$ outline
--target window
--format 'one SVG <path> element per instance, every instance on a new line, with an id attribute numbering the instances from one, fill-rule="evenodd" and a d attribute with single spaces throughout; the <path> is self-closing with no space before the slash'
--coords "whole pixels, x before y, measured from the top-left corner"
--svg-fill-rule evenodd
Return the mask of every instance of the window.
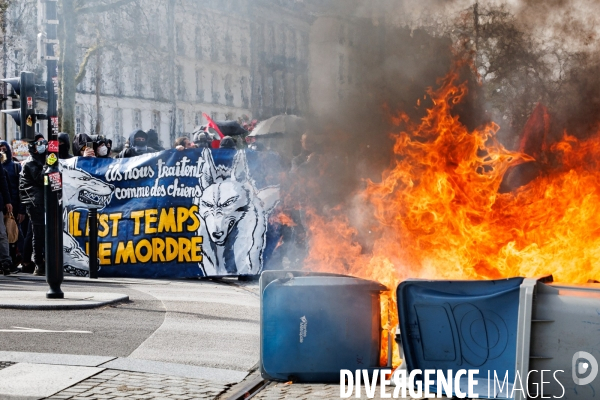
<path id="1" fill-rule="evenodd" d="M 242 66 L 247 66 L 248 64 L 248 43 L 246 38 L 242 36 L 241 41 L 240 58 L 240 62 Z"/>
<path id="2" fill-rule="evenodd" d="M 203 71 L 201 68 L 196 70 L 196 97 L 197 101 L 202 102 L 204 101 L 204 92 L 203 75 Z"/>
<path id="3" fill-rule="evenodd" d="M 133 128 L 136 129 L 141 129 L 141 112 L 139 109 L 135 109 L 134 111 L 133 109 Z"/>
<path id="4" fill-rule="evenodd" d="M 218 61 L 218 50 L 217 37 L 217 33 L 215 29 L 211 29 L 210 31 L 209 29 L 209 37 L 210 55 L 211 61 L 216 62 Z"/>
<path id="5" fill-rule="evenodd" d="M 233 118 L 233 113 L 231 112 L 227 112 L 229 113 L 225 113 L 225 120 L 232 120 Z"/>
<path id="6" fill-rule="evenodd" d="M 196 112 L 195 117 L 194 123 L 196 127 L 202 125 L 203 119 L 202 112 Z"/>
<path id="7" fill-rule="evenodd" d="M 242 102 L 242 106 L 245 108 L 249 108 L 249 91 L 247 86 L 249 81 L 249 80 L 246 76 L 242 76 L 240 79 L 241 94 Z"/>
<path id="8" fill-rule="evenodd" d="M 184 75 L 184 71 L 183 66 L 179 65 L 178 67 L 177 65 L 177 96 L 179 100 L 185 100 L 185 88 Z"/>
<path id="9" fill-rule="evenodd" d="M 180 57 L 185 55 L 185 48 L 184 33 L 183 28 L 181 24 L 176 25 L 176 45 L 177 53 Z"/>
<path id="10" fill-rule="evenodd" d="M 114 137 L 118 137 L 123 135 L 122 130 L 122 110 L 120 109 L 115 109 L 114 112 Z"/>
<path id="11" fill-rule="evenodd" d="M 225 37 L 223 49 L 224 53 L 224 57 L 226 62 L 231 63 L 233 57 L 232 38 L 228 33 Z"/>
<path id="12" fill-rule="evenodd" d="M 217 71 L 212 70 L 214 71 L 211 71 L 211 86 L 212 102 L 214 103 L 218 103 L 220 99 L 220 95 L 218 85 L 218 75 Z"/>
<path id="13" fill-rule="evenodd" d="M 163 95 L 161 83 L 161 69 L 159 65 L 155 64 L 153 68 L 152 82 L 151 82 L 153 94 L 155 99 L 162 99 Z"/>
<path id="14" fill-rule="evenodd" d="M 138 67 L 134 69 L 134 92 L 135 96 L 140 97 L 141 97 L 142 93 L 142 89 L 141 76 L 139 67 Z"/>
<path id="15" fill-rule="evenodd" d="M 182 109 L 177 109 L 177 115 L 176 126 L 177 136 L 182 136 L 184 132 L 184 110 Z"/>
<path id="16" fill-rule="evenodd" d="M 225 78 L 224 86 L 225 90 L 225 96 L 226 104 L 229 106 L 233 106 L 234 98 L 233 92 L 232 89 L 232 76 L 231 74 L 227 74 Z"/>
<path id="17" fill-rule="evenodd" d="M 201 59 L 203 58 L 202 41 L 202 32 L 201 27 L 197 26 L 195 30 L 195 51 L 196 59 L 200 60 Z"/>
<path id="18" fill-rule="evenodd" d="M 218 119 L 218 113 L 216 112 L 211 112 L 211 119 L 215 121 L 216 120 Z"/>
<path id="19" fill-rule="evenodd" d="M 160 130 L 161 116 L 160 112 L 155 110 L 155 111 L 152 112 L 152 129 L 153 129 L 158 133 L 160 133 Z"/>
<path id="20" fill-rule="evenodd" d="M 161 26 L 160 19 L 159 15 L 156 13 L 152 15 L 151 20 L 151 24 L 152 29 L 150 29 L 150 35 L 149 40 L 151 45 L 158 47 L 160 44 L 160 28 Z"/>
<path id="21" fill-rule="evenodd" d="M 114 86 L 115 84 L 114 90 L 114 94 L 118 96 L 122 96 L 123 94 L 122 73 L 122 69 L 121 62 L 119 59 L 115 59 L 114 62 L 113 68 Z"/>

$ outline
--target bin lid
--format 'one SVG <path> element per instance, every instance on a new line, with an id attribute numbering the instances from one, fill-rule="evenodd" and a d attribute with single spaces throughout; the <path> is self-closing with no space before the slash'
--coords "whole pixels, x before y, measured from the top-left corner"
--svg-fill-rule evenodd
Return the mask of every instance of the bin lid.
<path id="1" fill-rule="evenodd" d="M 515 374 L 519 300 L 519 291 L 523 278 L 511 278 L 502 280 L 484 281 L 429 281 L 411 280 L 400 283 L 397 289 L 398 309 L 403 350 L 406 364 L 408 370 L 419 369 L 451 370 L 455 372 L 462 369 L 479 369 L 480 382 L 487 381 L 488 372 L 500 371 L 508 371 L 508 382 L 514 382 Z M 479 395 L 487 395 L 487 386 L 478 385 L 477 388 L 485 391 Z M 437 382 L 430 386 L 430 392 L 437 393 Z M 463 380 L 461 384 L 462 389 L 466 389 L 467 380 Z M 453 393 L 444 393 L 449 397 L 456 395 L 453 387 Z"/>

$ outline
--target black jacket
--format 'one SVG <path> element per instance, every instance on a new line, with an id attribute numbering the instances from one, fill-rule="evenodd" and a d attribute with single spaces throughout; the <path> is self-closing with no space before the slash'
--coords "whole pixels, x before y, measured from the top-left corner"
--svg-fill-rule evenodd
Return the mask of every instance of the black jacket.
<path id="1" fill-rule="evenodd" d="M 9 185 L 6 178 L 6 174 L 2 171 L 0 171 L 0 184 L 0 211 L 5 212 L 6 212 L 5 207 L 6 204 L 12 204 L 10 195 L 9 190 Z"/>
<path id="2" fill-rule="evenodd" d="M 19 178 L 22 168 L 20 163 L 14 161 L 10 145 L 5 141 L 0 141 L 0 145 L 4 145 L 7 149 L 6 156 L 6 161 L 2 165 L 7 174 L 9 191 L 14 214 L 25 214 L 24 206 L 21 205 L 19 191 Z"/>
<path id="3" fill-rule="evenodd" d="M 158 133 L 153 129 L 151 129 L 147 131 L 147 145 L 157 151 L 162 151 L 166 149 L 158 143 Z"/>
<path id="4" fill-rule="evenodd" d="M 67 133 L 61 132 L 58 134 L 59 150 L 59 156 L 58 154 L 59 159 L 69 159 L 73 157 L 70 153 L 69 155 L 70 141 L 69 136 Z"/>
<path id="5" fill-rule="evenodd" d="M 82 155 L 81 153 L 82 149 L 86 146 L 88 142 L 93 142 L 92 138 L 88 135 L 84 133 L 83 133 L 76 135 L 73 140 L 72 147 L 73 156 L 77 157 Z"/>
<path id="6" fill-rule="evenodd" d="M 137 129 L 130 133 L 128 142 L 130 147 L 125 147 L 119 154 L 116 158 L 128 158 L 137 156 L 148 153 L 157 152 L 153 147 L 147 146 L 142 150 L 137 150 L 134 146 L 136 136 L 141 135 L 147 138 L 148 136 L 144 131 Z M 148 144 L 147 141 L 146 139 L 146 144 Z"/>
<path id="7" fill-rule="evenodd" d="M 21 202 L 26 205 L 32 205 L 44 207 L 44 196 L 43 175 L 45 164 L 44 155 L 35 154 L 31 154 L 26 160 L 20 175 L 19 186 Z"/>

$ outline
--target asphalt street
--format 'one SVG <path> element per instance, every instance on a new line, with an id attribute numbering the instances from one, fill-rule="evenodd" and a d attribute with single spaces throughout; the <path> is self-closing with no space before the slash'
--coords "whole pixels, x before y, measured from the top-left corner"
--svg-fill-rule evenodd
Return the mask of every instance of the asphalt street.
<path id="1" fill-rule="evenodd" d="M 62 287 L 65 292 L 88 291 L 109 292 L 128 294 L 131 300 L 127 302 L 95 309 L 83 310 L 18 310 L 4 309 L 0 310 L 0 342 L 3 351 L 13 351 L 125 357 L 129 355 L 160 327 L 164 320 L 166 311 L 162 302 L 154 297 L 143 292 L 123 285 L 94 283 L 65 283 Z M 47 289 L 46 282 L 17 280 L 17 278 L 0 279 L 0 290 L 38 290 L 44 293 Z"/>

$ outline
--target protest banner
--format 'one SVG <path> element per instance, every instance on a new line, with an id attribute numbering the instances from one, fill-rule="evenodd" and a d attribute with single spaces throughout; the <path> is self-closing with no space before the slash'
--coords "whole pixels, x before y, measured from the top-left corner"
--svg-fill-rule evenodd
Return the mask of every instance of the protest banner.
<path id="1" fill-rule="evenodd" d="M 66 271 L 83 277 L 89 274 L 87 213 L 90 208 L 98 209 L 98 240 L 99 276 L 140 277 L 188 277 L 246 275 L 258 274 L 276 245 L 278 238 L 266 233 L 272 228 L 268 218 L 279 201 L 279 163 L 275 154 L 225 149 L 190 149 L 183 151 L 170 150 L 124 159 L 109 159 L 78 157 L 63 161 L 64 266 Z"/>

